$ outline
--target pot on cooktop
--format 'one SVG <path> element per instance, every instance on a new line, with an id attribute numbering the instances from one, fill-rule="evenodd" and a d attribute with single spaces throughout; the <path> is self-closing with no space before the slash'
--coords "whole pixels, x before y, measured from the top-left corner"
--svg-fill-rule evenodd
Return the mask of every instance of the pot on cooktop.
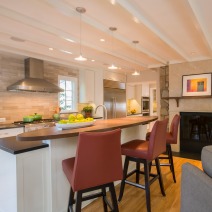
<path id="1" fill-rule="evenodd" d="M 33 115 L 34 119 L 35 120 L 41 120 L 42 119 L 42 115 L 36 113 Z"/>
<path id="2" fill-rule="evenodd" d="M 34 117 L 32 116 L 24 116 L 23 118 L 23 122 L 29 123 L 34 121 Z"/>
<path id="3" fill-rule="evenodd" d="M 27 122 L 28 123 L 35 121 L 41 120 L 42 119 L 42 115 L 35 113 L 34 115 L 24 116 L 23 118 L 23 122 Z"/>

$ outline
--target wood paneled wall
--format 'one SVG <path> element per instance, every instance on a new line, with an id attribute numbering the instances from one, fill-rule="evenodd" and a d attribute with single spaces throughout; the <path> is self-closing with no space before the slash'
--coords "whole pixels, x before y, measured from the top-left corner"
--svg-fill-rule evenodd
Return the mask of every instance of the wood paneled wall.
<path id="1" fill-rule="evenodd" d="M 43 115 L 43 118 L 51 118 L 54 112 L 55 107 L 58 105 L 58 94 L 42 93 L 18 92 L 8 92 L 6 87 L 24 78 L 24 58 L 26 57 L 4 53 L 0 53 L 0 118 L 6 118 L 6 123 L 9 123 L 22 120 L 24 116 L 36 113 Z M 58 75 L 79 77 L 78 70 L 71 67 L 66 66 L 46 61 L 44 61 L 44 78 L 50 82 L 58 85 Z"/>

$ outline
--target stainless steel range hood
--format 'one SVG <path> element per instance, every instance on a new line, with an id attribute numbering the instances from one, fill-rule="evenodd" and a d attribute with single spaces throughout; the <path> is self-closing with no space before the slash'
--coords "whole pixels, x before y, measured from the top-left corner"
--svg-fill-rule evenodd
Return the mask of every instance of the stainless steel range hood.
<path id="1" fill-rule="evenodd" d="M 19 81 L 7 87 L 7 90 L 10 91 L 20 91 L 37 92 L 41 92 L 54 93 L 61 92 L 64 90 L 59 87 L 51 83 L 44 79 L 43 62 L 43 61 L 38 59 L 32 58 L 27 58 L 25 61 L 25 79 Z"/>

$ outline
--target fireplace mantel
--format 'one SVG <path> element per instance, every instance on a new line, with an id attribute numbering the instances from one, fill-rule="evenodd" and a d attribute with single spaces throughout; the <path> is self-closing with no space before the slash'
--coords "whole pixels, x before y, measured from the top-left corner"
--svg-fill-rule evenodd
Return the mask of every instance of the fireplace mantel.
<path id="1" fill-rule="evenodd" d="M 211 94 L 210 96 L 188 96 L 174 97 L 163 97 L 162 99 L 166 100 L 175 99 L 177 106 L 178 108 L 179 106 L 179 100 L 182 99 L 195 99 L 208 98 L 212 98 Z"/>

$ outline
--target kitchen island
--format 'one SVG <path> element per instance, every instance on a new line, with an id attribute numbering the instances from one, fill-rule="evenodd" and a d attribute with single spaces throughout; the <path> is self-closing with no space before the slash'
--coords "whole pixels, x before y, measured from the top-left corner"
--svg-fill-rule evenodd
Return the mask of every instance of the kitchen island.
<path id="1" fill-rule="evenodd" d="M 145 125 L 153 121 L 157 120 L 157 116 L 136 116 L 132 117 L 133 116 L 129 117 L 121 118 L 102 120 L 97 120 L 94 124 L 94 125 L 88 127 L 78 128 L 67 130 L 61 130 L 55 127 L 47 128 L 33 131 L 17 135 L 17 140 L 24 141 L 30 141 L 41 140 L 54 139 L 72 137 L 77 136 L 81 132 L 94 132 L 111 130 L 119 128 L 123 129 L 124 128 L 133 127 L 131 126 Z"/>
<path id="2" fill-rule="evenodd" d="M 92 132 L 105 131 L 120 128 L 122 129 L 121 140 L 121 144 L 133 139 L 144 139 L 146 132 L 146 125 L 151 122 L 156 120 L 157 117 L 140 116 L 115 119 L 97 120 L 93 125 L 88 127 L 65 130 L 61 130 L 56 127 L 47 128 L 20 134 L 16 137 L 17 140 L 26 142 L 41 140 L 44 144 L 48 144 L 48 147 L 16 155 L 1 150 L 0 157 L 5 160 L 0 162 L 2 167 L 3 167 L 4 173 L 0 172 L 0 187 L 3 187 L 2 193 L 6 194 L 7 200 L 2 207 L 1 202 L 5 200 L 5 195 L 0 195 L 0 211 L 15 212 L 29 211 L 34 212 L 40 211 L 47 212 L 63 212 L 67 211 L 68 201 L 70 186 L 62 170 L 62 160 L 75 156 L 78 136 L 79 132 Z"/>

